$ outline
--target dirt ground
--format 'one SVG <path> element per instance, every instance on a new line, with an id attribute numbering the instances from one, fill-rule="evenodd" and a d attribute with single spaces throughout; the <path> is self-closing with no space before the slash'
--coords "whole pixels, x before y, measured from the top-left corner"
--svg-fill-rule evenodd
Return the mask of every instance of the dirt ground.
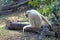
<path id="1" fill-rule="evenodd" d="M 5 29 L 5 22 L 4 18 L 8 18 L 14 20 L 12 21 L 20 20 L 24 20 L 23 15 L 20 15 L 23 13 L 15 13 L 13 14 L 12 14 L 4 16 L 0 16 L 0 40 L 38 40 L 39 35 L 34 33 L 27 32 L 23 33 L 22 30 L 11 30 Z M 53 37 L 46 37 L 45 40 L 55 40 L 55 38 Z M 19 20 L 19 18 L 20 18 L 20 19 Z"/>

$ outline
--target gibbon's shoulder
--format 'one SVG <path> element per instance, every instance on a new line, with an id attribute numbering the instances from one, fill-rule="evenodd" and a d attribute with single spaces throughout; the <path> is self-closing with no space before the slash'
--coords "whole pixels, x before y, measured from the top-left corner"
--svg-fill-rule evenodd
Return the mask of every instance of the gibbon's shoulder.
<path id="1" fill-rule="evenodd" d="M 32 14 L 41 16 L 41 15 L 37 10 L 31 9 L 33 10 L 30 10 L 31 15 Z"/>

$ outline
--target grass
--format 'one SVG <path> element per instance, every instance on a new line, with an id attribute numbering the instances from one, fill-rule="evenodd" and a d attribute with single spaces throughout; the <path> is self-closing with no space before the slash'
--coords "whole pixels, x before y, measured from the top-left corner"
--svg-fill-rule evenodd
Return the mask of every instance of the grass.
<path id="1" fill-rule="evenodd" d="M 5 23 L 6 25 L 4 18 L 7 18 L 13 21 L 22 20 L 26 20 L 22 14 L 23 13 L 16 13 L 12 14 L 4 16 L 5 15 L 1 16 L 0 17 L 0 40 L 38 40 L 38 36 L 40 35 L 36 34 L 27 32 L 26 31 L 24 35 L 23 32 L 20 30 L 11 30 L 5 29 Z M 47 38 L 44 40 L 54 40 L 54 38 L 52 37 L 51 38 Z M 27 20 L 28 20 L 28 19 L 27 18 Z"/>

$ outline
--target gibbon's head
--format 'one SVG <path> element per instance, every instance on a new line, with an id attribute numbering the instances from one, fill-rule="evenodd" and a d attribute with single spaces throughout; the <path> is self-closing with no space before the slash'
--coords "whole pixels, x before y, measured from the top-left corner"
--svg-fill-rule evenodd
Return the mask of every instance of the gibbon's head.
<path id="1" fill-rule="evenodd" d="M 30 10 L 27 10 L 25 14 L 25 15 L 27 18 L 30 13 Z"/>
<path id="2" fill-rule="evenodd" d="M 32 13 L 36 13 L 37 11 L 33 9 L 29 10 L 27 10 L 25 14 L 25 15 L 27 18 L 29 14 Z"/>

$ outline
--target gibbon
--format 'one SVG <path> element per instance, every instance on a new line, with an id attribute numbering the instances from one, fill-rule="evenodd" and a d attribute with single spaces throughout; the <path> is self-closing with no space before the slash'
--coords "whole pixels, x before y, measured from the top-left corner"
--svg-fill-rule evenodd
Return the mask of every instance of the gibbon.
<path id="1" fill-rule="evenodd" d="M 37 30 L 41 28 L 42 24 L 42 20 L 43 20 L 52 27 L 49 21 L 41 14 L 37 11 L 33 9 L 29 10 L 26 11 L 26 16 L 30 19 L 29 22 L 30 20 L 30 25 L 27 25 L 23 27 L 23 33 L 25 29 L 31 27 L 29 28 L 33 28 L 33 30 Z"/>

